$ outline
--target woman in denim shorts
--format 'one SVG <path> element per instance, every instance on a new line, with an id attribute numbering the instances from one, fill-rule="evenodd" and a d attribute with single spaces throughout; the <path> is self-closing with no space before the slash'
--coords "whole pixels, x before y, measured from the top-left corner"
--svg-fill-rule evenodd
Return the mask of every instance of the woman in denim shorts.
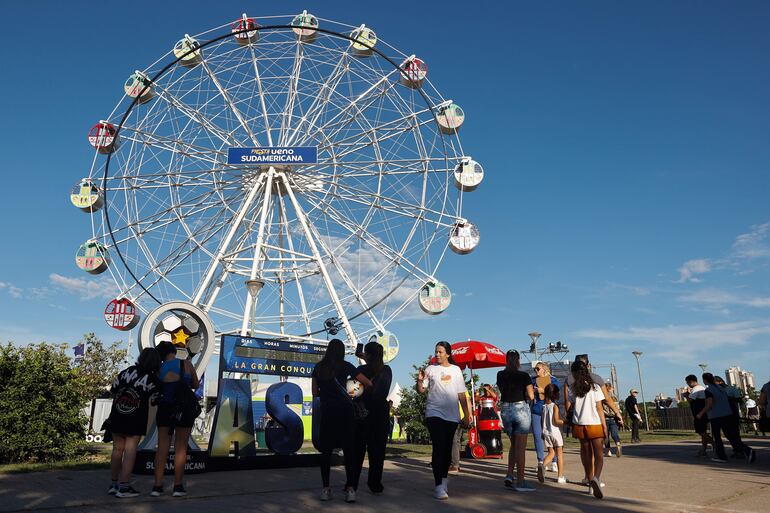
<path id="1" fill-rule="evenodd" d="M 497 385 L 501 393 L 500 408 L 503 425 L 505 431 L 511 439 L 511 447 L 509 453 L 508 472 L 505 478 L 505 485 L 513 488 L 517 491 L 527 492 L 536 490 L 524 480 L 525 454 L 527 439 L 531 425 L 531 412 L 529 404 L 534 398 L 534 391 L 530 376 L 526 373 L 519 370 L 520 364 L 520 357 L 518 352 L 510 349 L 506 354 L 506 368 L 497 374 Z M 513 472 L 514 463 L 516 466 L 517 478 L 514 485 Z"/>

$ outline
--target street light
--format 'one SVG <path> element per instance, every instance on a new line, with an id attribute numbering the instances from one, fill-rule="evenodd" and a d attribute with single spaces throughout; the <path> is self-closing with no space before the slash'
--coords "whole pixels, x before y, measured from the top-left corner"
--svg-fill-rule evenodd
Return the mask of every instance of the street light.
<path id="1" fill-rule="evenodd" d="M 252 299 L 252 309 L 250 323 L 250 333 L 253 338 L 254 335 L 255 321 L 256 309 L 257 297 L 259 293 L 265 284 L 264 280 L 258 279 L 250 279 L 245 281 L 245 284 Z"/>
<path id="2" fill-rule="evenodd" d="M 701 363 L 697 365 L 701 368 L 703 374 L 704 373 L 705 373 L 708 365 L 704 363 Z"/>
<path id="3" fill-rule="evenodd" d="M 532 343 L 530 347 L 530 351 L 536 354 L 535 358 L 536 356 L 537 358 L 537 342 L 541 335 L 540 333 L 534 331 L 528 334 L 531 337 Z"/>
<path id="4" fill-rule="evenodd" d="M 646 405 L 642 378 L 639 359 L 643 352 L 637 351 L 633 351 L 632 354 L 636 357 L 637 367 L 639 379 L 642 398 L 644 412 L 645 416 L 646 430 L 649 432 L 651 428 L 650 427 Z"/>

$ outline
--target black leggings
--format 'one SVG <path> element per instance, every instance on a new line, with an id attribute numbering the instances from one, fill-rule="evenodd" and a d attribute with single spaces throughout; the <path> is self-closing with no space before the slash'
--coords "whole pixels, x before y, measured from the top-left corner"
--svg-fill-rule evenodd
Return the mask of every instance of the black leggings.
<path id="1" fill-rule="evenodd" d="M 355 469 L 354 430 L 354 424 L 352 407 L 330 407 L 321 403 L 320 443 L 321 451 L 321 458 L 320 467 L 323 487 L 330 487 L 331 456 L 334 449 L 339 448 L 343 449 L 346 478 L 346 487 L 352 486 Z"/>
<path id="2" fill-rule="evenodd" d="M 438 417 L 427 417 L 426 424 L 430 434 L 432 442 L 432 468 L 434 476 L 435 486 L 442 484 L 442 479 L 447 477 L 451 459 L 452 446 L 458 422 L 451 422 Z"/>

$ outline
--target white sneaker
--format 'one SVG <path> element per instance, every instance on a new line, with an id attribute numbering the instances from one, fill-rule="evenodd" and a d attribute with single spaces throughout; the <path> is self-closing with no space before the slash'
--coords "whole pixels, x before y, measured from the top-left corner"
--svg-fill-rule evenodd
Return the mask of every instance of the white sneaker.
<path id="1" fill-rule="evenodd" d="M 353 503 L 356 502 L 356 493 L 354 489 L 350 488 L 350 489 L 345 490 L 345 502 L 349 503 Z"/>
<path id="2" fill-rule="evenodd" d="M 331 500 L 331 489 L 329 488 L 323 488 L 321 493 L 320 496 L 320 500 L 323 501 L 327 501 Z"/>
<path id="3" fill-rule="evenodd" d="M 434 490 L 434 498 L 440 500 L 445 500 L 449 498 L 448 494 L 446 490 L 443 486 L 444 485 L 437 485 Z"/>
<path id="4" fill-rule="evenodd" d="M 568 483 L 566 476 L 559 476 L 557 479 L 557 484 L 564 484 Z"/>
<path id="5" fill-rule="evenodd" d="M 549 470 L 551 472 L 558 472 L 558 464 L 555 462 L 554 462 L 550 465 Z"/>
<path id="6" fill-rule="evenodd" d="M 444 491 L 448 493 L 448 478 L 443 478 L 442 481 L 441 486 L 443 487 Z"/>

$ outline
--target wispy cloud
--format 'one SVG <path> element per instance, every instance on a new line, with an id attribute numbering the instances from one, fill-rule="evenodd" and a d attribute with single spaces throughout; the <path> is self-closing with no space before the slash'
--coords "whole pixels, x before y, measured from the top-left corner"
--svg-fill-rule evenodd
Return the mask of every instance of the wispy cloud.
<path id="1" fill-rule="evenodd" d="M 72 277 L 64 276 L 54 273 L 50 273 L 49 278 L 51 285 L 71 294 L 79 296 L 80 300 L 85 301 L 95 299 L 113 299 L 119 292 L 117 287 L 111 279 L 107 276 L 102 276 L 92 279 L 81 277 Z"/>
<path id="2" fill-rule="evenodd" d="M 12 298 L 19 299 L 23 297 L 23 289 L 20 288 L 8 282 L 0 282 L 0 290 L 5 290 Z"/>
<path id="3" fill-rule="evenodd" d="M 735 305 L 748 306 L 758 308 L 770 308 L 770 297 L 756 297 L 740 296 L 727 291 L 714 288 L 705 288 L 680 297 L 679 301 L 687 303 L 692 303 L 704 305 L 716 308 L 721 308 L 727 305 Z"/>
<path id="4" fill-rule="evenodd" d="M 710 272 L 712 268 L 712 264 L 706 259 L 694 259 L 686 262 L 679 268 L 677 270 L 680 275 L 678 283 L 692 282 L 697 283 L 702 280 L 697 276 Z"/>
<path id="5" fill-rule="evenodd" d="M 746 259 L 770 258 L 770 245 L 767 241 L 770 230 L 770 222 L 752 226 L 749 232 L 738 236 L 734 242 L 732 248 L 735 257 Z"/>

